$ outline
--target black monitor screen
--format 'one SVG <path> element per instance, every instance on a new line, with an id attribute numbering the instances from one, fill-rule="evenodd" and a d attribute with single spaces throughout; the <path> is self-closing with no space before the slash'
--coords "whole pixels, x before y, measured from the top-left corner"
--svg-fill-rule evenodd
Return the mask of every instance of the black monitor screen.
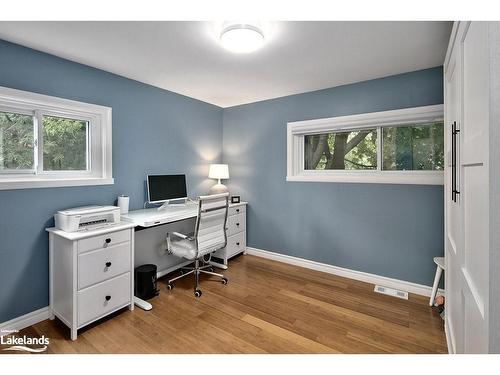
<path id="1" fill-rule="evenodd" d="M 147 175 L 148 195 L 148 202 L 162 202 L 164 201 L 178 199 L 187 197 L 186 179 L 185 175 Z"/>

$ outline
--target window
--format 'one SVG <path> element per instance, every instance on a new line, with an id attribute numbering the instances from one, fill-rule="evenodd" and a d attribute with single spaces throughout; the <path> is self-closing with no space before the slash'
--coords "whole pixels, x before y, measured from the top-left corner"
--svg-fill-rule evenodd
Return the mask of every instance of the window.
<path id="1" fill-rule="evenodd" d="M 62 171 L 66 170 L 83 171 L 87 171 L 89 166 L 88 159 L 89 154 L 88 145 L 88 133 L 89 121 L 50 116 L 43 116 L 43 169 L 46 171 Z"/>
<path id="2" fill-rule="evenodd" d="M 398 110 L 289 123 L 287 141 L 287 181 L 325 181 L 391 183 L 422 184 L 443 184 L 444 154 L 443 115 L 443 105 Z"/>
<path id="3" fill-rule="evenodd" d="M 33 171 L 35 164 L 34 151 L 34 119 L 32 115 L 9 112 L 4 112 L 0 111 L 0 173 L 13 172 Z"/>
<path id="4" fill-rule="evenodd" d="M 444 170 L 444 138 L 443 131 L 444 127 L 442 122 L 434 122 L 432 123 L 409 126 L 387 127 L 382 128 L 382 142 L 383 170 Z"/>
<path id="5" fill-rule="evenodd" d="M 319 134 L 305 135 L 305 170 L 377 170 L 377 133 L 376 129 L 366 129 L 368 130 L 348 131 L 343 131 Z"/>
<path id="6" fill-rule="evenodd" d="M 113 184 L 111 165 L 111 108 L 73 101 L 0 87 L 0 189 Z"/>

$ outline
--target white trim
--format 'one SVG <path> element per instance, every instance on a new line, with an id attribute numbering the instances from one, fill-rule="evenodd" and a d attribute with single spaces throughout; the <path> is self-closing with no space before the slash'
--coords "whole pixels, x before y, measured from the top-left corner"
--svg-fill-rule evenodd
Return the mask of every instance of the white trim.
<path id="1" fill-rule="evenodd" d="M 444 171 L 388 171 L 382 170 L 382 160 L 381 133 L 380 129 L 386 126 L 396 126 L 437 121 L 443 121 L 444 105 L 432 105 L 419 107 L 369 113 L 312 120 L 293 122 L 287 123 L 287 181 L 342 182 L 368 183 L 407 184 L 432 185 L 444 185 Z M 304 169 L 304 135 L 340 131 L 366 129 L 377 129 L 377 170 L 335 170 L 313 171 Z"/>
<path id="2" fill-rule="evenodd" d="M 89 177 L 87 178 L 53 178 L 49 179 L 47 178 L 16 179 L 0 180 L 0 190 L 26 189 L 35 188 L 65 187 L 78 186 L 110 185 L 114 184 L 114 178 L 95 178 Z"/>
<path id="3" fill-rule="evenodd" d="M 341 173 L 345 171 L 317 171 L 326 173 L 309 174 L 305 173 L 300 175 L 287 176 L 285 181 L 302 182 L 333 182 L 356 183 L 372 183 L 395 184 L 430 185 L 444 185 L 444 174 L 440 171 L 414 171 L 408 172 L 378 171 L 348 171 L 351 173 Z"/>
<path id="4" fill-rule="evenodd" d="M 1 331 L 18 331 L 48 319 L 50 315 L 49 306 L 42 308 L 0 324 L 0 336 L 7 334 L 9 333 Z"/>
<path id="5" fill-rule="evenodd" d="M 344 130 L 368 128 L 380 126 L 400 125 L 442 120 L 443 116 L 444 107 L 441 103 L 440 105 L 433 105 L 385 111 L 375 112 L 344 116 L 311 120 L 292 122 L 288 122 L 288 128 L 295 134 L 315 134 L 323 132 L 328 132 L 333 129 L 338 130 Z"/>
<path id="6" fill-rule="evenodd" d="M 454 338 L 452 330 L 450 324 L 449 326 L 448 316 L 445 310 L 445 317 L 444 326 L 446 341 L 449 355 L 450 354 L 456 354 L 456 351 L 453 338 Z"/>
<path id="7" fill-rule="evenodd" d="M 430 297 L 433 287 L 392 278 L 349 269 L 327 264 L 309 260 L 251 247 L 247 247 L 246 254 L 252 255 L 281 262 L 322 272 L 352 279 L 376 285 L 380 285 L 405 291 L 422 296 Z M 444 295 L 444 289 L 438 289 L 438 295 Z"/>
<path id="8" fill-rule="evenodd" d="M 5 171 L 8 173 L 0 173 L 0 190 L 29 188 L 75 186 L 113 184 L 112 171 L 112 109 L 108 107 L 86 103 L 14 89 L 4 87 L 0 87 L 0 110 L 7 109 L 17 112 L 26 112 L 32 114 L 36 119 L 35 124 L 35 135 L 37 133 L 35 150 L 38 156 L 35 161 L 35 170 L 29 174 L 22 174 L 15 171 Z M 43 161 L 42 149 L 44 140 L 41 136 L 41 119 L 43 115 L 66 117 L 87 121 L 90 134 L 87 138 L 87 171 L 43 171 L 42 165 Z"/>

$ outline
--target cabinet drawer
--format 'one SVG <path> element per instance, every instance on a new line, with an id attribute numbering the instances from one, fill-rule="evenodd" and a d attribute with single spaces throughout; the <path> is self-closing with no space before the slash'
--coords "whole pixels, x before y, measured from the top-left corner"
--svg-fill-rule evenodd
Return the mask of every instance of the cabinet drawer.
<path id="1" fill-rule="evenodd" d="M 84 288 L 90 285 L 98 283 L 116 276 L 131 270 L 131 253 L 130 242 L 124 242 L 106 248 L 87 252 L 78 256 L 78 289 Z"/>
<path id="2" fill-rule="evenodd" d="M 226 249 L 226 256 L 227 258 L 231 257 L 236 254 L 243 252 L 246 248 L 246 232 L 241 232 L 228 238 Z"/>
<path id="3" fill-rule="evenodd" d="M 245 230 L 246 228 L 246 214 L 244 213 L 243 213 L 231 216 L 228 217 L 227 222 L 226 228 L 227 234 L 228 237 Z"/>
<path id="4" fill-rule="evenodd" d="M 246 232 L 241 232 L 237 234 L 227 238 L 227 243 L 226 247 L 219 250 L 214 253 L 214 256 L 223 259 L 227 259 L 239 253 L 243 252 L 246 248 Z"/>
<path id="5" fill-rule="evenodd" d="M 85 289 L 78 292 L 78 327 L 102 317 L 116 309 L 129 303 L 131 298 L 130 272 Z"/>
<path id="6" fill-rule="evenodd" d="M 106 248 L 113 245 L 118 243 L 130 241 L 130 230 L 123 230 L 102 235 L 83 239 L 78 241 L 78 252 L 79 254 L 87 251 L 99 249 Z"/>
<path id="7" fill-rule="evenodd" d="M 232 216 L 238 214 L 247 212 L 246 211 L 246 205 L 237 205 L 239 206 L 229 207 L 228 210 L 228 216 Z"/>

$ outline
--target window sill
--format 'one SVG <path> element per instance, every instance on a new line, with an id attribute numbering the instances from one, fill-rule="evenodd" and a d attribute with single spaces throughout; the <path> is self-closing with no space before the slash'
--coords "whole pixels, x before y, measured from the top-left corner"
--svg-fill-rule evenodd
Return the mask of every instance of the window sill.
<path id="1" fill-rule="evenodd" d="M 28 178 L 0 178 L 0 190 L 28 189 L 35 188 L 69 187 L 76 186 L 112 185 L 114 184 L 114 178 L 98 178 L 94 177 L 76 178 L 38 178 L 30 177 Z"/>
<path id="2" fill-rule="evenodd" d="M 366 183 L 389 184 L 433 185 L 444 185 L 444 172 L 438 172 L 431 173 L 421 172 L 411 173 L 405 172 L 392 172 L 387 171 L 383 172 L 338 173 L 327 173 L 321 174 L 304 174 L 289 176 L 286 177 L 286 181 L 291 182 L 328 182 L 351 183 Z"/>

